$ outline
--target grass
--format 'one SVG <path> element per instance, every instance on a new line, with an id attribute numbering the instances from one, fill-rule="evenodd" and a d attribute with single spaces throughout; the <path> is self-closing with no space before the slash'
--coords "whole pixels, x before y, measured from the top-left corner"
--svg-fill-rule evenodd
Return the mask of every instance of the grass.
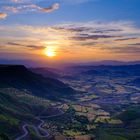
<path id="1" fill-rule="evenodd" d="M 96 140 L 128 140 L 126 138 L 119 136 L 117 136 L 105 133 L 106 132 L 102 132 L 102 134 L 100 134 L 99 138 Z"/>
<path id="2" fill-rule="evenodd" d="M 13 126 L 18 126 L 19 124 L 19 120 L 15 118 L 11 117 L 7 115 L 2 115 L 1 113 L 0 118 L 0 122 L 6 122 Z"/>
<path id="3" fill-rule="evenodd" d="M 6 134 L 9 138 L 10 139 L 14 139 L 16 136 L 20 131 L 19 129 L 21 124 L 23 121 L 26 122 L 34 123 L 34 117 L 49 106 L 49 104 L 50 104 L 48 100 L 44 100 L 40 98 L 27 94 L 25 91 L 21 91 L 14 88 L 0 88 L 0 132 Z"/>
<path id="4" fill-rule="evenodd" d="M 63 135 L 68 136 L 74 136 L 81 135 L 83 133 L 73 130 L 64 130 L 63 133 Z"/>

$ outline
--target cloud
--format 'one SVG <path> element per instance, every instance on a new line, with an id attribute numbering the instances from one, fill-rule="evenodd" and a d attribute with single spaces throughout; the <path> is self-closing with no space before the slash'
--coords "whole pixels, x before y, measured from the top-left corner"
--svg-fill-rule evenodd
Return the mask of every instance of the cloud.
<path id="1" fill-rule="evenodd" d="M 100 34 L 117 35 L 127 35 L 132 34 L 136 33 L 134 34 L 138 34 L 140 33 L 140 29 L 138 29 L 135 27 L 133 22 L 127 21 L 111 22 L 106 22 L 90 21 L 92 22 L 74 23 L 67 23 L 56 26 L 58 29 L 69 30 L 73 32 L 87 33 L 87 32 L 91 34 Z"/>
<path id="2" fill-rule="evenodd" d="M 31 5 L 22 5 L 14 7 L 15 6 L 6 6 L 5 5 L 4 10 L 9 11 L 13 13 L 17 13 L 23 11 L 34 11 L 42 8 L 40 8 L 40 7 L 34 4 L 29 4 Z"/>
<path id="3" fill-rule="evenodd" d="M 75 44 L 84 44 L 85 47 L 87 43 L 87 46 L 91 48 L 92 47 L 94 48 L 102 44 L 104 46 L 108 45 L 108 46 L 116 44 L 119 45 L 121 45 L 121 43 L 125 43 L 125 46 L 127 42 L 125 41 L 129 41 L 134 40 L 135 43 L 140 35 L 140 29 L 136 27 L 135 27 L 134 23 L 133 23 L 129 21 L 110 22 L 106 22 L 100 21 L 101 22 L 95 21 L 90 21 L 92 22 L 80 23 L 66 23 L 52 27 L 55 29 L 53 30 L 58 30 L 58 32 L 67 32 L 67 38 L 73 41 L 74 41 Z M 96 44 L 95 42 L 96 39 Z M 128 43 L 129 45 L 129 42 Z"/>
<path id="4" fill-rule="evenodd" d="M 117 39 L 114 41 L 122 41 L 133 40 L 138 39 L 136 37 L 134 38 L 125 38 Z"/>
<path id="5" fill-rule="evenodd" d="M 19 9 L 15 7 L 10 6 L 6 6 L 3 8 L 7 11 L 9 11 L 15 13 L 19 12 Z"/>
<path id="6" fill-rule="evenodd" d="M 140 52 L 140 47 L 126 46 L 124 47 L 112 47 L 109 49 L 108 50 L 115 53 L 127 54 L 131 54 L 129 53 L 134 54 L 139 54 Z"/>
<path id="7" fill-rule="evenodd" d="M 129 44 L 132 45 L 140 46 L 140 43 L 137 43 L 133 44 Z"/>
<path id="8" fill-rule="evenodd" d="M 48 12 L 46 13 L 52 12 L 58 9 L 59 9 L 60 6 L 59 3 L 55 3 L 51 6 L 46 8 L 41 8 L 42 13 L 43 12 Z"/>
<path id="9" fill-rule="evenodd" d="M 27 44 L 29 45 L 26 44 L 13 42 L 8 42 L 7 45 L 10 46 L 16 46 L 21 47 L 19 46 L 30 48 L 30 49 L 34 49 L 38 50 L 46 48 L 45 46 L 41 45 L 31 45 Z M 21 41 L 24 42 L 24 41 L 25 40 Z"/>
<path id="10" fill-rule="evenodd" d="M 58 2 L 66 4 L 80 4 L 92 1 L 92 2 L 95 1 L 100 1 L 98 0 L 58 0 Z"/>
<path id="11" fill-rule="evenodd" d="M 41 50 L 48 46 L 52 47 L 56 47 L 60 50 L 68 50 L 62 53 L 66 53 L 71 52 L 76 53 L 80 53 L 80 52 L 88 54 L 89 53 L 97 52 L 102 54 L 103 51 L 111 53 L 124 54 L 136 53 L 139 52 L 139 48 L 138 44 L 140 41 L 140 28 L 136 27 L 134 23 L 130 22 L 123 21 L 117 22 L 102 22 L 92 21 L 90 22 L 81 22 L 77 23 L 73 22 L 69 23 L 64 23 L 59 25 L 43 26 L 26 26 L 22 25 L 14 26 L 0 26 L 0 42 L 4 42 L 1 46 L 6 44 L 10 47 L 14 47 L 19 49 L 24 48 L 27 50 L 33 49 L 36 50 Z"/>
<path id="12" fill-rule="evenodd" d="M 95 2 L 100 0 L 0 0 L 0 4 L 1 8 L 4 4 L 4 6 L 8 5 L 6 6 L 12 5 L 10 6 L 17 5 L 24 5 L 25 4 L 30 5 L 31 4 L 40 5 L 41 2 L 43 5 L 47 4 L 46 5 L 51 3 L 51 4 L 55 3 L 53 4 L 58 3 L 60 4 L 58 5 L 73 5 L 82 4 L 88 2 L 92 1 L 91 2 L 95 1 Z"/>
<path id="13" fill-rule="evenodd" d="M 114 36 L 106 35 L 102 34 L 104 35 L 96 35 L 82 34 L 78 35 L 80 36 L 72 37 L 72 39 L 81 41 L 90 40 L 95 40 L 103 38 L 105 39 L 106 38 L 114 38 L 119 36 Z"/>
<path id="14" fill-rule="evenodd" d="M 4 6 L 3 9 L 7 11 L 9 11 L 13 13 L 16 13 L 24 11 L 39 11 L 47 13 L 52 12 L 58 9 L 60 8 L 58 7 L 60 7 L 58 3 L 54 3 L 52 6 L 44 8 L 39 6 L 35 4 L 27 4 L 16 6 Z"/>
<path id="15" fill-rule="evenodd" d="M 9 42 L 6 44 L 14 46 L 22 46 L 24 45 L 17 43 L 13 42 Z"/>
<path id="16" fill-rule="evenodd" d="M 27 46 L 24 46 L 29 48 L 38 50 L 39 48 L 39 50 L 42 49 L 47 48 L 44 46 L 39 45 L 41 46 L 38 45 L 25 45 Z"/>
<path id="17" fill-rule="evenodd" d="M 21 0 L 12 0 L 10 1 L 16 3 L 21 2 Z"/>
<path id="18" fill-rule="evenodd" d="M 60 5 L 59 3 L 55 3 L 55 2 L 51 5 L 47 7 L 48 6 L 44 7 L 40 6 L 39 2 L 45 2 L 47 5 L 47 2 L 43 0 L 0 0 L 0 9 L 2 12 L 0 14 L 0 19 L 4 19 L 8 16 L 6 15 L 9 15 L 21 12 L 35 12 L 50 13 L 54 11 L 59 9 Z"/>
<path id="19" fill-rule="evenodd" d="M 0 11 L 0 19 L 4 19 L 8 16 L 7 15 L 6 13 L 1 13 Z"/>

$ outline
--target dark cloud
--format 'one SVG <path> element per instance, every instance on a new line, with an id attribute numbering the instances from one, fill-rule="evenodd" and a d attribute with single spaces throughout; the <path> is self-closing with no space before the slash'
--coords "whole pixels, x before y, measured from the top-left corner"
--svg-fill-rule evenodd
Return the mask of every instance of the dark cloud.
<path id="1" fill-rule="evenodd" d="M 27 45 L 24 47 L 27 47 L 33 49 L 40 49 L 47 48 L 45 46 L 33 45 Z"/>
<path id="2" fill-rule="evenodd" d="M 93 35 L 85 34 L 81 34 L 78 36 L 77 36 L 70 38 L 76 40 L 80 41 L 91 40 L 95 40 L 103 38 L 111 38 L 118 37 L 118 36 L 104 35 Z"/>
<path id="3" fill-rule="evenodd" d="M 140 53 L 140 47 L 127 46 L 125 47 L 115 47 L 107 48 L 105 49 L 112 51 L 110 52 L 121 53 L 125 53 L 123 54 L 127 53 L 129 54 L 130 53 L 135 54 Z"/>
<path id="4" fill-rule="evenodd" d="M 120 38 L 122 39 L 117 39 L 114 41 L 123 41 L 136 39 L 138 38 Z"/>
<path id="5" fill-rule="evenodd" d="M 104 33 L 115 32 L 119 32 L 123 30 L 117 29 L 95 29 L 91 27 L 71 27 L 72 25 L 69 27 L 54 27 L 54 29 L 58 30 L 56 29 L 61 30 L 65 30 L 73 32 L 84 32 L 88 31 L 92 33 Z"/>
<path id="6" fill-rule="evenodd" d="M 45 46 L 37 45 L 27 45 L 13 42 L 9 42 L 6 44 L 14 46 L 21 46 L 33 49 L 42 49 L 47 48 Z"/>
<path id="7" fill-rule="evenodd" d="M 68 27 L 70 28 L 64 27 L 53 27 L 54 29 L 59 30 L 65 30 L 73 32 L 77 32 L 90 31 L 91 29 L 92 28 L 84 27 Z"/>
<path id="8" fill-rule="evenodd" d="M 137 43 L 133 44 L 129 44 L 132 45 L 136 45 L 140 46 L 140 43 Z"/>
<path id="9" fill-rule="evenodd" d="M 23 46 L 25 45 L 13 42 L 9 42 L 6 44 L 16 46 Z"/>
<path id="10" fill-rule="evenodd" d="M 92 46 L 99 44 L 96 42 L 84 42 L 86 43 L 83 42 L 79 45 L 83 46 L 94 47 Z"/>
<path id="11" fill-rule="evenodd" d="M 119 32 L 123 30 L 117 29 L 96 29 L 98 30 L 93 30 L 92 33 L 106 33 L 115 32 Z"/>

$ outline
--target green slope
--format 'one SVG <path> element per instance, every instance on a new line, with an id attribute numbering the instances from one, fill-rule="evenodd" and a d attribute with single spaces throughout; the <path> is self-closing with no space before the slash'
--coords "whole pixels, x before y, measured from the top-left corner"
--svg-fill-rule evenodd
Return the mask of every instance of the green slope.
<path id="1" fill-rule="evenodd" d="M 0 140 L 3 135 L 4 135 L 8 136 L 11 140 L 12 139 L 20 132 L 20 128 L 21 124 L 25 121 L 31 123 L 35 122 L 34 117 L 49 106 L 49 101 L 30 95 L 25 92 L 22 92 L 16 89 L 12 88 L 1 88 L 0 91 L 0 136 Z"/>

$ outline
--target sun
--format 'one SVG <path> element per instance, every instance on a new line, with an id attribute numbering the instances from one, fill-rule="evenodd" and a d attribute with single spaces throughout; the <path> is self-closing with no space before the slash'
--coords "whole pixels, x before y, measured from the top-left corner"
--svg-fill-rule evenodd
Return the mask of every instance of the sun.
<path id="1" fill-rule="evenodd" d="M 46 56 L 51 57 L 57 56 L 56 55 L 56 54 L 54 50 L 50 49 L 45 49 L 45 51 L 44 51 Z"/>

